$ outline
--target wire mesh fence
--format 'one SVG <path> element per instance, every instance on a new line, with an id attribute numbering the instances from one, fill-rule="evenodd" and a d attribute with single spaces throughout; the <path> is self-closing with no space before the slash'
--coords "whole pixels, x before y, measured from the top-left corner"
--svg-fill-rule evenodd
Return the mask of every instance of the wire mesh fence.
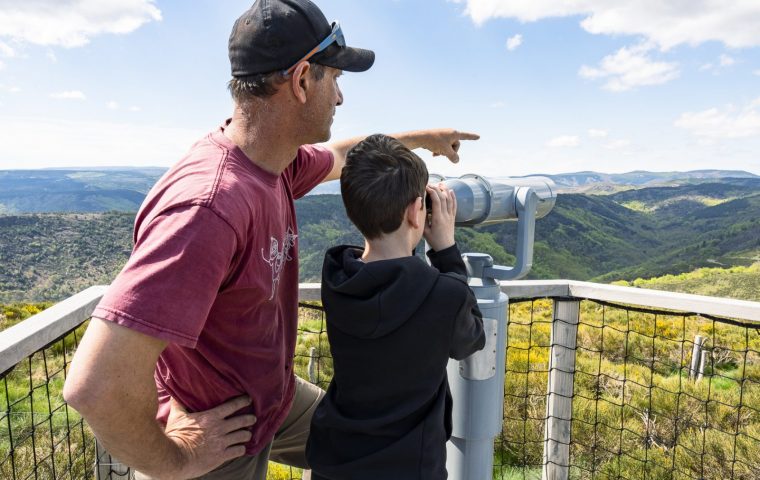
<path id="1" fill-rule="evenodd" d="M 760 465 L 756 460 L 760 454 L 760 336 L 757 325 L 716 317 L 641 308 L 588 300 L 582 302 L 573 340 L 568 346 L 574 350 L 572 365 L 554 365 L 552 349 L 558 346 L 551 329 L 565 320 L 553 318 L 554 305 L 551 300 L 532 300 L 510 304 L 503 431 L 495 446 L 495 478 L 539 478 L 548 464 L 557 467 L 566 479 L 760 479 Z M 551 380 L 558 369 L 572 374 L 570 428 L 565 439 L 547 438 L 547 424 L 565 415 L 546 407 L 553 388 Z M 550 442 L 564 442 L 570 455 L 560 461 L 544 448 Z"/>
<path id="2" fill-rule="evenodd" d="M 494 444 L 494 480 L 538 479 L 549 465 L 569 479 L 760 479 L 760 373 L 760 333 L 756 324 L 708 316 L 633 307 L 590 300 L 581 300 L 577 323 L 557 317 L 556 302 L 568 299 L 530 299 L 510 302 L 502 432 Z M 37 352 L 0 377 L 0 479 L 128 479 L 129 471 L 96 448 L 93 435 L 75 411 L 66 406 L 61 394 L 67 366 L 83 332 L 83 325 Z M 299 334 L 295 355 L 295 373 L 326 389 L 332 377 L 332 361 L 326 334 L 324 313 L 318 304 L 301 303 L 299 313 Z M 572 352 L 572 364 L 557 364 L 557 325 L 567 327 L 574 337 L 562 340 Z M 307 479 L 301 470 L 271 463 L 268 479 Z M 547 437 L 547 427 L 567 417 L 568 436 L 560 438 Z M 573 382 L 563 395 L 553 382 L 559 372 L 569 375 Z M 567 456 L 555 456 L 545 448 L 552 442 L 567 450 Z M 552 410 L 564 398 L 571 407 L 568 414 Z"/>
<path id="3" fill-rule="evenodd" d="M 91 477 L 95 458 L 95 448 L 89 430 L 79 415 L 64 402 L 62 393 L 67 367 L 84 329 L 80 328 L 68 333 L 27 358 L 10 370 L 0 374 L 0 462 L 0 478 L 16 480 L 31 479 L 77 479 Z"/>
<path id="4" fill-rule="evenodd" d="M 30 356 L 10 370 L 0 374 L 0 462 L 0 479 L 17 480 L 97 479 L 102 480 L 130 479 L 133 475 L 131 470 L 97 446 L 95 436 L 77 412 L 67 405 L 62 394 L 67 368 L 86 326 L 83 324 Z M 318 305 L 300 303 L 299 308 L 299 333 L 295 364 L 298 375 L 326 389 L 332 376 L 332 363 L 327 342 L 323 311 Z M 271 464 L 268 479 L 302 479 L 301 470 Z"/>

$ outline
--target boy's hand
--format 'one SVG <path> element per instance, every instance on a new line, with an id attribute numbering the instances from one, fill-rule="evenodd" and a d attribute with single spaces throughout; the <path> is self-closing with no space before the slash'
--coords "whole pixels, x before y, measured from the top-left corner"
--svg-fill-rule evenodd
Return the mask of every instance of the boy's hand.
<path id="1" fill-rule="evenodd" d="M 425 189 L 431 200 L 432 213 L 426 219 L 424 231 L 424 236 L 431 248 L 435 251 L 440 251 L 449 247 L 455 244 L 454 231 L 457 205 L 454 192 L 446 187 L 442 182 L 437 185 L 433 186 L 428 185 Z"/>

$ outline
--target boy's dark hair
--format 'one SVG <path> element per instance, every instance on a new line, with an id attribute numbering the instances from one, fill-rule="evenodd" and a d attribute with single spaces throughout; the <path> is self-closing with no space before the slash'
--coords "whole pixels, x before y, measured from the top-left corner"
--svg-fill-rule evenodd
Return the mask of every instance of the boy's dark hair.
<path id="1" fill-rule="evenodd" d="M 374 239 L 398 229 L 402 223 L 404 212 L 408 205 L 418 197 L 424 198 L 428 177 L 428 171 L 422 159 L 394 138 L 381 134 L 375 134 L 360 142 L 349 151 L 340 179 L 342 198 L 349 218 L 367 239 Z"/>

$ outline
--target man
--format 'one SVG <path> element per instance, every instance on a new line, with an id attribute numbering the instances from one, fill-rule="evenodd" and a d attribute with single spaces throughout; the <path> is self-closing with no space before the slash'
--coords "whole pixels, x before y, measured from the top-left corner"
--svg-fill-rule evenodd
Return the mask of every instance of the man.
<path id="1" fill-rule="evenodd" d="M 311 415 L 324 392 L 293 376 L 292 365 L 297 325 L 297 228 L 293 201 L 321 182 L 339 178 L 347 150 L 362 139 L 355 138 L 320 147 L 310 144 L 327 141 L 335 109 L 343 100 L 337 81 L 343 70 L 360 72 L 370 68 L 375 58 L 371 51 L 347 47 L 339 24 L 329 25 L 321 11 L 308 0 L 259 0 L 235 22 L 228 46 L 233 78 L 229 86 L 236 104 L 231 119 L 195 144 L 187 155 L 170 169 L 149 193 L 136 217 L 133 254 L 100 303 L 72 363 L 64 391 L 65 399 L 84 416 L 109 453 L 139 471 L 137 478 L 265 479 L 267 459 L 307 468 L 304 451 Z M 478 137 L 449 130 L 430 130 L 395 135 L 409 148 L 421 147 L 456 161 L 460 140 Z"/>

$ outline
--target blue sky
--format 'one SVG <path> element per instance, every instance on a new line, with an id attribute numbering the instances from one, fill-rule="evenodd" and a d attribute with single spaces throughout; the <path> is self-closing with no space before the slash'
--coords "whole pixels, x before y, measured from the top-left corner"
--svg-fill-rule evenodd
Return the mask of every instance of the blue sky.
<path id="1" fill-rule="evenodd" d="M 464 144 L 459 166 L 423 154 L 431 171 L 449 175 L 475 173 L 504 176 L 593 170 L 606 172 L 686 170 L 715 168 L 760 171 L 760 1 L 608 0 L 318 0 L 328 19 L 340 21 L 349 44 L 374 49 L 378 57 L 371 71 L 340 77 L 345 101 L 336 114 L 332 138 L 433 127 L 452 127 L 481 134 L 481 140 Z M 167 1 L 135 0 L 0 0 L 0 169 L 76 166 L 170 166 L 201 135 L 219 124 L 229 115 L 227 40 L 232 23 L 250 5 L 250 1 L 226 0 Z"/>

